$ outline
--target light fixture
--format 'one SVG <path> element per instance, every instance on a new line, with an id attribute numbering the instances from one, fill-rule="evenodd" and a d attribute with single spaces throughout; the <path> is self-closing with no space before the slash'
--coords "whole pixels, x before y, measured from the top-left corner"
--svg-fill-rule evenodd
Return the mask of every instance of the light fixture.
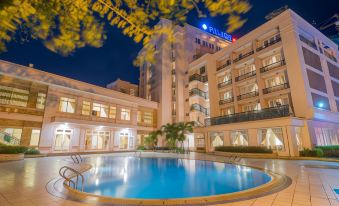
<path id="1" fill-rule="evenodd" d="M 319 108 L 323 108 L 324 107 L 324 103 L 320 102 L 319 101 L 318 106 Z"/>
<path id="2" fill-rule="evenodd" d="M 205 24 L 203 24 L 202 27 L 205 31 L 207 29 L 207 25 Z"/>

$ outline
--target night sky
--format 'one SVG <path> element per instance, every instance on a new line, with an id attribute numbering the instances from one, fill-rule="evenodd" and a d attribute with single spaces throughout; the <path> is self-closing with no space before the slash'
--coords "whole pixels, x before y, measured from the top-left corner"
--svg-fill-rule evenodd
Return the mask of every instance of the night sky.
<path id="1" fill-rule="evenodd" d="M 8 51 L 4 53 L 0 53 L 0 59 L 28 66 L 29 62 L 34 64 L 34 68 L 57 74 L 97 85 L 104 86 L 118 78 L 129 81 L 134 83 L 138 83 L 139 71 L 132 63 L 142 46 L 141 44 L 137 44 L 131 39 L 122 35 L 120 30 L 108 26 L 107 31 L 107 38 L 103 47 L 99 48 L 86 47 L 78 50 L 70 56 L 65 57 L 47 50 L 40 41 L 31 41 L 27 43 L 10 42 L 7 46 Z M 246 14 L 243 17 L 248 19 L 247 23 L 240 29 L 232 33 L 238 38 L 242 36 L 265 22 L 265 15 L 273 10 L 281 7 L 287 5 L 298 14 L 309 22 L 314 22 L 319 23 L 324 20 L 339 12 L 339 5 L 338 0 L 249 0 L 252 5 L 252 9 Z M 225 17 L 218 17 L 203 19 L 198 19 L 193 12 L 189 17 L 188 23 L 199 28 L 203 22 L 222 30 L 226 30 Z"/>

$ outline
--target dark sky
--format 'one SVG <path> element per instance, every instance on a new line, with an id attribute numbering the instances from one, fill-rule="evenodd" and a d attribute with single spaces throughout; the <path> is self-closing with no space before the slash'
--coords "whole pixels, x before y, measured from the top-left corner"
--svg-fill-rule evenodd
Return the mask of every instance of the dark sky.
<path id="1" fill-rule="evenodd" d="M 107 33 L 108 37 L 103 47 L 99 48 L 86 47 L 78 50 L 70 56 L 64 57 L 58 54 L 52 52 L 45 48 L 41 42 L 37 41 L 32 41 L 23 44 L 12 42 L 8 44 L 8 51 L 4 53 L 0 53 L 0 59 L 24 65 L 28 65 L 29 63 L 33 63 L 35 68 L 101 86 L 104 86 L 118 78 L 132 82 L 137 84 L 139 75 L 138 68 L 134 67 L 132 63 L 142 45 L 134 43 L 132 39 L 126 37 L 121 34 L 120 30 L 113 28 L 108 28 Z M 265 15 L 271 11 L 286 5 L 297 13 L 309 22 L 315 21 L 317 24 L 330 17 L 335 13 L 339 13 L 339 0 L 249 0 L 253 8 L 243 17 L 248 19 L 247 23 L 240 29 L 232 33 L 238 38 L 252 30 L 265 22 Z M 208 22 L 209 25 L 225 30 L 226 28 L 225 21 L 225 17 L 220 17 L 204 19 L 205 20 L 196 18 L 195 14 L 191 14 L 188 21 L 192 25 L 198 27 L 204 22 Z"/>

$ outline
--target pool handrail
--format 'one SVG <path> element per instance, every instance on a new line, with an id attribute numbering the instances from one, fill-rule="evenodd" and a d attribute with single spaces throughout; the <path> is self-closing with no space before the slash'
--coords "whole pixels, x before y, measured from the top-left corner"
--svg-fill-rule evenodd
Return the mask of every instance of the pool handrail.
<path id="1" fill-rule="evenodd" d="M 68 166 L 64 166 L 59 169 L 59 174 L 67 183 L 68 181 L 68 186 L 71 187 L 71 182 L 73 185 L 74 189 L 78 190 L 77 189 L 78 185 L 79 177 L 81 177 L 81 191 L 83 191 L 84 187 L 84 177 L 81 172 L 80 172 L 73 168 Z M 75 182 L 71 179 L 73 178 L 76 177 L 76 182 Z M 72 173 L 67 175 L 67 171 L 73 172 Z"/>

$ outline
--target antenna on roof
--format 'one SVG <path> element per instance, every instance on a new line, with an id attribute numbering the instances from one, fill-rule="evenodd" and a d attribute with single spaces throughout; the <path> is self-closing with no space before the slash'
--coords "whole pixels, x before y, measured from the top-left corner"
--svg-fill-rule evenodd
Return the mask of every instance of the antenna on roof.
<path id="1" fill-rule="evenodd" d="M 278 9 L 274 10 L 265 16 L 266 21 L 267 20 L 270 20 L 277 16 L 289 8 L 288 7 L 286 4 L 285 6 L 281 7 Z"/>

